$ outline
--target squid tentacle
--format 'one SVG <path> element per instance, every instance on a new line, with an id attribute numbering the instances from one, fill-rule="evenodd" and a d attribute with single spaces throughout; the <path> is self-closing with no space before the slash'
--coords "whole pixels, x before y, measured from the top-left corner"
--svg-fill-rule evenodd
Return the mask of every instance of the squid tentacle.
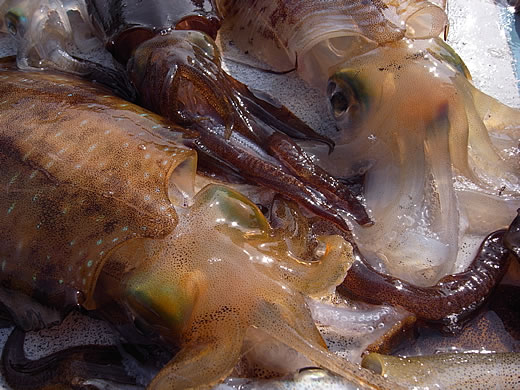
<path id="1" fill-rule="evenodd" d="M 285 172 L 280 166 L 271 163 L 251 153 L 246 152 L 222 138 L 208 135 L 199 140 L 195 140 L 194 145 L 198 150 L 200 146 L 207 148 L 213 153 L 220 155 L 219 158 L 224 160 L 233 167 L 241 167 L 239 172 L 241 176 L 250 181 L 264 185 L 302 204 L 308 209 L 324 218 L 332 221 L 345 232 L 351 230 L 346 221 L 334 207 L 328 203 L 327 199 L 320 192 L 310 188 L 298 178 Z"/>
<path id="2" fill-rule="evenodd" d="M 335 146 L 335 142 L 329 138 L 316 132 L 298 118 L 284 106 L 277 102 L 270 96 L 256 92 L 237 80 L 225 73 L 223 73 L 229 83 L 237 96 L 244 104 L 248 112 L 255 117 L 260 119 L 270 128 L 282 132 L 292 138 L 304 140 L 312 140 L 323 143 L 327 145 L 331 154 Z"/>
<path id="3" fill-rule="evenodd" d="M 314 131 L 287 110 L 253 94 L 245 85 L 233 79 L 221 69 L 218 50 L 207 36 L 196 32 L 174 31 L 169 34 L 152 38 L 139 46 L 127 66 L 129 75 L 140 94 L 144 104 L 153 111 L 190 127 L 199 133 L 198 142 L 188 141 L 200 151 L 219 159 L 232 168 L 243 177 L 254 182 L 274 189 L 305 206 L 312 211 L 333 221 L 344 230 L 350 230 L 340 212 L 350 215 L 360 224 L 369 224 L 370 220 L 361 202 L 351 193 L 349 189 L 322 169 L 316 166 L 300 147 L 287 135 L 324 142 L 332 149 L 332 142 Z M 275 119 L 280 113 L 283 119 Z M 253 165 L 261 169 L 252 169 Z"/>
<path id="4" fill-rule="evenodd" d="M 324 195 L 331 204 L 343 210 L 347 210 L 360 225 L 368 225 L 372 223 L 363 205 L 358 198 L 356 198 L 347 186 L 332 176 L 323 169 L 313 163 L 309 156 L 292 140 L 277 133 L 275 133 L 270 137 L 270 141 L 268 146 L 269 150 L 292 173 L 314 188 L 318 188 Z"/>
<path id="5" fill-rule="evenodd" d="M 188 336 L 185 344 L 169 363 L 156 375 L 148 387 L 155 390 L 160 389 L 195 388 L 203 389 L 210 388 L 229 375 L 239 359 L 244 336 L 239 316 L 227 307 L 223 307 L 220 312 L 211 314 L 221 317 L 220 326 L 207 329 L 208 325 L 203 318 L 193 324 L 194 331 L 192 337 Z M 194 371 L 199 373 L 196 378 L 192 375 Z M 228 326 L 231 322 L 234 326 Z"/>
<path id="6" fill-rule="evenodd" d="M 305 303 L 296 301 L 294 305 L 281 308 L 275 303 L 266 301 L 261 311 L 263 317 L 259 319 L 259 324 L 264 331 L 276 339 L 308 357 L 315 363 L 343 376 L 345 378 L 353 383 L 360 389 L 402 389 L 402 387 L 395 382 L 374 376 L 369 370 L 363 369 L 347 360 L 342 359 L 327 350 L 325 346 L 325 343 L 316 329 L 311 329 L 307 326 L 302 326 L 311 323 L 310 314 L 305 312 L 302 308 L 305 307 Z M 291 309 L 292 313 L 284 312 Z M 292 321 L 286 321 L 290 318 Z"/>
<path id="7" fill-rule="evenodd" d="M 262 153 L 261 158 L 282 166 L 286 176 L 296 177 L 300 187 L 307 185 L 318 189 L 304 191 L 306 200 L 297 195 L 290 197 L 308 206 L 312 202 L 311 210 L 320 209 L 320 215 L 327 215 L 346 231 L 348 227 L 340 215 L 332 210 L 338 208 L 363 225 L 371 222 L 360 201 L 341 183 L 316 166 L 289 137 L 326 143 L 330 153 L 334 147 L 334 142 L 313 130 L 284 107 L 271 99 L 253 91 L 223 71 L 219 51 L 214 41 L 221 18 L 213 3 L 195 4 L 191 2 L 166 6 L 156 5 L 142 13 L 143 6 L 138 4 L 123 8 L 115 1 L 104 2 L 92 0 L 84 7 L 73 10 L 84 30 L 97 29 L 96 34 L 103 37 L 105 46 L 112 52 L 114 70 L 74 56 L 67 50 L 67 42 L 75 45 L 80 53 L 85 54 L 78 39 L 71 35 L 69 14 L 58 13 L 55 3 L 49 4 L 47 17 L 37 26 L 19 26 L 31 33 L 19 37 L 26 42 L 21 50 L 32 47 L 34 34 L 41 33 L 46 40 L 56 44 L 42 48 L 40 68 L 54 68 L 104 83 L 121 96 L 132 101 L 138 101 L 144 106 L 183 125 L 196 126 L 199 131 L 214 131 L 196 125 L 208 117 L 225 126 L 224 138 L 229 139 L 232 133 L 240 133 L 249 142 L 249 146 Z M 244 166 L 230 164 L 225 153 L 217 153 L 223 162 L 234 167 L 236 172 L 243 172 Z M 24 20 L 40 20 L 37 12 L 30 12 Z M 273 187 L 257 175 L 255 182 Z M 27 60 L 28 54 L 20 52 L 19 61 Z M 206 145 L 200 152 L 214 152 Z M 276 149 L 282 145 L 280 139 L 284 139 L 284 150 Z M 115 16 L 111 12 L 111 8 L 119 11 Z M 88 14 L 94 19 L 91 24 Z M 277 142 L 273 142 L 273 133 Z M 301 153 L 303 157 L 294 156 Z"/>
<path id="8" fill-rule="evenodd" d="M 342 284 L 338 287 L 338 291 L 342 294 L 356 297 L 362 300 L 373 303 L 387 303 L 401 306 L 410 311 L 422 319 L 436 323 L 440 323 L 445 331 L 454 332 L 459 331 L 464 322 L 476 309 L 480 307 L 505 274 L 510 260 L 510 252 L 504 245 L 505 230 L 501 230 L 491 234 L 485 239 L 473 261 L 466 271 L 444 277 L 433 287 L 417 287 L 407 282 L 376 271 L 363 260 L 354 262 Z"/>

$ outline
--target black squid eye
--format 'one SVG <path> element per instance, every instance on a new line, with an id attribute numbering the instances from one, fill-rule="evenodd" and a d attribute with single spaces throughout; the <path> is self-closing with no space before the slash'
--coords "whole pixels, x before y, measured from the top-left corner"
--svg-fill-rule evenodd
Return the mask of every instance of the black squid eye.
<path id="1" fill-rule="evenodd" d="M 364 90 L 360 87 L 360 83 L 351 77 L 344 71 L 332 76 L 327 86 L 327 94 L 329 102 L 329 109 L 335 120 L 338 130 L 352 128 L 360 123 L 363 112 L 363 103 L 359 97 L 359 93 Z"/>
<path id="2" fill-rule="evenodd" d="M 348 98 L 343 92 L 339 91 L 338 92 L 334 92 L 330 98 L 330 102 L 334 117 L 339 117 L 347 111 L 350 105 L 350 102 Z"/>

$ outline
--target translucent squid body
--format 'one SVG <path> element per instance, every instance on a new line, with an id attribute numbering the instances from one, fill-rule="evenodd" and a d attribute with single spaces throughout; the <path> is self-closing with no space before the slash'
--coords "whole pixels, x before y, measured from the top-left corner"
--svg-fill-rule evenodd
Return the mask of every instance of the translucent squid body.
<path id="1" fill-rule="evenodd" d="M 54 67 L 79 71 L 80 63 L 68 53 L 69 45 L 75 45 L 86 51 L 100 45 L 96 38 L 88 39 L 88 33 L 79 25 L 73 30 L 72 23 L 75 16 L 81 20 L 89 20 L 86 18 L 87 12 L 83 4 L 77 2 L 50 0 L 44 1 L 16 0 L 3 0 L 0 4 L 3 17 L 0 23 L 3 32 L 9 33 L 16 39 L 18 44 L 17 63 L 20 68 L 26 69 L 31 67 L 35 68 Z M 44 35 L 47 39 L 43 40 Z"/>
<path id="2" fill-rule="evenodd" d="M 365 189 L 367 205 L 377 223 L 371 228 L 356 231 L 362 248 L 366 253 L 383 260 L 384 266 L 390 274 L 423 286 L 435 284 L 439 278 L 467 265 L 468 259 L 462 248 L 466 237 L 481 237 L 510 223 L 520 205 L 520 164 L 519 133 L 520 113 L 503 105 L 479 91 L 469 81 L 467 71 L 462 62 L 450 48 L 437 37 L 427 41 L 405 40 L 387 45 L 343 64 L 331 78 L 329 84 L 330 97 L 338 122 L 344 130 L 344 139 L 338 148 L 345 151 L 365 150 L 365 155 L 350 153 L 342 162 L 346 168 L 366 170 Z M 355 109 L 351 110 L 338 100 L 348 95 Z"/>
<path id="3" fill-rule="evenodd" d="M 483 94 L 472 85 L 468 70 L 454 51 L 437 36 L 444 31 L 447 19 L 442 9 L 442 2 L 417 1 L 340 1 L 312 2 L 228 1 L 219 1 L 219 8 L 234 31 L 236 42 L 279 70 L 296 67 L 301 77 L 325 92 L 339 131 L 334 152 L 329 156 L 317 147 L 306 150 L 317 158 L 318 164 L 337 177 L 363 175 L 366 206 L 375 224 L 367 227 L 352 226 L 360 250 L 375 269 L 419 286 L 433 286 L 446 275 L 465 268 L 474 251 L 463 249 L 470 239 L 478 241 L 491 232 L 510 224 L 520 203 L 520 160 L 519 135 L 520 113 Z"/>
<path id="4" fill-rule="evenodd" d="M 103 55 L 103 45 L 100 39 L 94 36 L 85 3 L 73 0 L 1 0 L 0 5 L 0 31 L 8 33 L 15 38 L 17 49 L 17 64 L 20 69 L 32 70 L 51 69 L 67 72 L 104 83 L 126 99 L 135 100 L 136 93 L 124 74 L 122 67 L 111 60 L 110 56 Z"/>
<path id="5" fill-rule="evenodd" d="M 53 375 L 48 367 L 55 359 L 25 363 L 20 343 L 20 332 L 46 327 L 60 321 L 67 312 L 76 307 L 95 311 L 124 331 L 126 342 L 145 338 L 164 346 L 173 357 L 148 384 L 149 389 L 205 388 L 223 380 L 238 362 L 247 328 L 255 327 L 300 352 L 312 361 L 344 376 L 362 388 L 400 388 L 327 351 L 304 300 L 304 295 L 321 296 L 341 282 L 353 258 L 351 246 L 338 236 L 319 236 L 315 263 L 292 255 L 283 239 L 276 235 L 258 208 L 242 194 L 226 186 L 210 184 L 197 191 L 195 187 L 197 153 L 182 145 L 193 133 L 180 127 L 168 125 L 152 113 L 119 99 L 84 81 L 42 73 L 0 70 L 0 89 L 2 112 L 0 123 L 0 160 L 2 165 L 0 207 L 2 211 L 0 261 L 0 300 L 17 327 L 4 349 L 2 361 L 7 378 L 13 387 L 32 388 L 56 385 L 67 376 Z M 61 356 L 77 356 L 82 351 L 74 350 Z"/>

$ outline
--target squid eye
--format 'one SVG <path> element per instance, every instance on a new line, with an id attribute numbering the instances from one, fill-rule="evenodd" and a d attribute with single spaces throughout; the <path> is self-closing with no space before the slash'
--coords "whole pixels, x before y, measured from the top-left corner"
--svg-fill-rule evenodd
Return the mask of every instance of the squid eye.
<path id="1" fill-rule="evenodd" d="M 337 123 L 339 128 L 343 128 L 348 127 L 358 121 L 361 111 L 361 104 L 356 92 L 349 83 L 343 80 L 330 80 L 327 89 L 327 94 L 329 101 L 330 110 Z"/>
<path id="2" fill-rule="evenodd" d="M 27 20 L 22 11 L 16 8 L 8 11 L 5 16 L 5 24 L 9 33 L 14 36 L 18 34 L 18 33 L 23 34 L 23 25 Z"/>
<path id="3" fill-rule="evenodd" d="M 334 92 L 330 98 L 330 102 L 333 113 L 335 117 L 339 117 L 340 116 L 347 111 L 350 105 L 350 102 L 347 96 L 342 92 Z"/>

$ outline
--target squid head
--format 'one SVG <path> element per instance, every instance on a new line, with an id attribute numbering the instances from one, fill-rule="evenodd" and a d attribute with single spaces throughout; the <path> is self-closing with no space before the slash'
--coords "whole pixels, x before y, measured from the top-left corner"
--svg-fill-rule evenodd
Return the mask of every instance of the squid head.
<path id="1" fill-rule="evenodd" d="M 365 174 L 365 193 L 367 206 L 375 222 L 374 226 L 364 229 L 355 228 L 362 247 L 376 264 L 380 259 L 391 274 L 419 285 L 431 285 L 453 270 L 462 236 L 466 233 L 483 236 L 492 231 L 507 226 L 513 217 L 520 201 L 519 134 L 520 112 L 505 106 L 474 88 L 465 65 L 450 47 L 439 38 L 425 40 L 405 39 L 381 46 L 365 54 L 344 62 L 329 79 L 327 91 L 331 111 L 341 132 L 335 153 L 324 159 L 325 168 L 338 175 Z"/>
<path id="2" fill-rule="evenodd" d="M 152 381 L 150 388 L 154 389 L 208 386 L 226 378 L 241 357 L 242 345 L 248 328 L 256 327 L 300 352 L 317 363 L 348 376 L 353 376 L 356 381 L 367 386 L 370 381 L 363 377 L 364 373 L 353 375 L 353 366 L 335 357 L 329 352 L 316 328 L 304 299 L 304 294 L 320 296 L 341 282 L 353 258 L 351 246 L 338 236 L 320 236 L 316 254 L 318 262 L 307 262 L 292 255 L 283 241 L 278 239 L 257 206 L 241 194 L 230 188 L 218 185 L 208 185 L 196 195 L 190 207 L 178 213 L 179 222 L 174 233 L 163 239 L 136 239 L 114 250 L 104 268 L 97 297 L 105 301 L 107 294 L 119 301 L 144 328 L 153 331 L 171 344 L 179 346 L 180 350 Z M 92 302 L 87 302 L 86 306 L 95 307 L 96 293 Z M 118 284 L 106 282 L 107 278 L 120 280 Z"/>

